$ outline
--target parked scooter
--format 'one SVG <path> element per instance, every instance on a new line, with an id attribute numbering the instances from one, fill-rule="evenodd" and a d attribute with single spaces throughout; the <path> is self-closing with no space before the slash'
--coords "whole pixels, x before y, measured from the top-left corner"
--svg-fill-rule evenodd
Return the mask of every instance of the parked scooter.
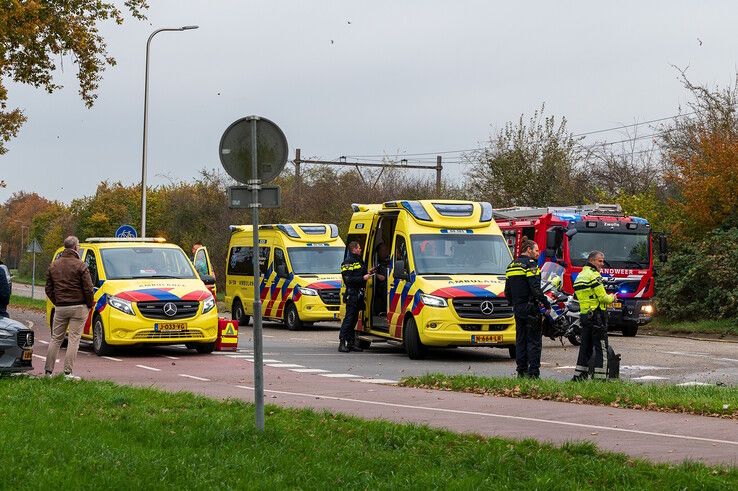
<path id="1" fill-rule="evenodd" d="M 542 326 L 542 334 L 553 340 L 558 338 L 563 345 L 563 338 L 567 338 L 572 345 L 577 346 L 581 345 L 581 328 L 579 310 L 579 303 L 574 296 L 567 295 L 560 290 L 563 284 L 564 268 L 555 262 L 546 262 L 541 269 L 541 287 L 544 294 L 549 300 L 552 307 L 548 310 L 540 308 L 543 315 Z"/>

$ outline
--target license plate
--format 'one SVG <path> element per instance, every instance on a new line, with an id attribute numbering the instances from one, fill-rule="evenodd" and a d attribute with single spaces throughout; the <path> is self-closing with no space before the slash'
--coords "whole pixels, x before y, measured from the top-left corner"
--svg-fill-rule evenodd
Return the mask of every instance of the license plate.
<path id="1" fill-rule="evenodd" d="M 622 307 L 622 303 L 620 302 L 615 302 L 611 304 L 610 308 L 613 309 L 619 309 Z"/>
<path id="2" fill-rule="evenodd" d="M 23 353 L 22 358 L 24 361 L 31 360 L 32 358 L 32 350 L 24 350 Z"/>
<path id="3" fill-rule="evenodd" d="M 504 336 L 500 335 L 472 335 L 471 340 L 473 344 L 484 344 L 497 343 L 502 342 Z"/>
<path id="4" fill-rule="evenodd" d="M 154 325 L 154 331 L 182 331 L 187 329 L 187 323 L 158 323 Z"/>

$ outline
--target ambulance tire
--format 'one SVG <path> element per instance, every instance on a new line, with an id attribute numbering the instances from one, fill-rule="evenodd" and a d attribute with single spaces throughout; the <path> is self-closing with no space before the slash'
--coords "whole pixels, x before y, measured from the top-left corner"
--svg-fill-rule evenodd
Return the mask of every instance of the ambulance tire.
<path id="1" fill-rule="evenodd" d="M 284 323 L 288 330 L 292 331 L 296 331 L 302 329 L 303 325 L 302 321 L 300 320 L 299 315 L 294 303 L 290 302 L 285 306 L 284 317 Z"/>
<path id="2" fill-rule="evenodd" d="M 627 323 L 622 326 L 622 335 L 625 337 L 635 337 L 637 333 L 638 329 L 638 325 L 635 323 Z"/>
<path id="3" fill-rule="evenodd" d="M 93 333 L 93 350 L 97 356 L 103 356 L 111 354 L 113 350 L 111 346 L 107 343 L 105 339 L 104 326 L 101 317 L 96 315 L 93 320 L 92 335 Z"/>
<path id="4" fill-rule="evenodd" d="M 232 320 L 238 321 L 239 326 L 245 326 L 249 324 L 250 320 L 250 316 L 245 315 L 240 299 L 235 299 L 232 305 Z"/>
<path id="5" fill-rule="evenodd" d="M 427 347 L 421 342 L 414 318 L 410 317 L 405 323 L 403 334 L 404 346 L 409 358 L 415 360 L 425 359 L 427 352 Z"/>
<path id="6" fill-rule="evenodd" d="M 215 342 L 211 342 L 213 343 L 194 343 L 195 345 L 194 347 L 198 353 L 203 354 L 208 354 L 213 352 L 215 348 Z"/>

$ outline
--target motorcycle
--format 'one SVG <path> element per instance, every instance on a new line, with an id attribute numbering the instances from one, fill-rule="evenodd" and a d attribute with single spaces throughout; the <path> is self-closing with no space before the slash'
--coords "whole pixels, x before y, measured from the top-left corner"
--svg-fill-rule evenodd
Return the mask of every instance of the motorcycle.
<path id="1" fill-rule="evenodd" d="M 563 284 L 564 272 L 564 267 L 554 262 L 546 262 L 541 269 L 541 288 L 544 295 L 548 298 L 551 305 L 550 309 L 541 308 L 542 318 L 542 334 L 553 340 L 558 338 L 563 345 L 563 338 L 567 338 L 572 345 L 577 346 L 581 345 L 581 331 L 579 303 L 573 295 L 567 295 L 560 290 Z"/>

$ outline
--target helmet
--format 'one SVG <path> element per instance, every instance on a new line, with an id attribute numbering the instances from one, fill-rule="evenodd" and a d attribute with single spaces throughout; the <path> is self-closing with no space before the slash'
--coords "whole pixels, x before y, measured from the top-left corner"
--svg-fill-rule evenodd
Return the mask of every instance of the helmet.
<path id="1" fill-rule="evenodd" d="M 560 290 L 562 285 L 562 281 L 560 276 L 555 276 L 550 280 L 552 285 L 555 289 Z"/>

